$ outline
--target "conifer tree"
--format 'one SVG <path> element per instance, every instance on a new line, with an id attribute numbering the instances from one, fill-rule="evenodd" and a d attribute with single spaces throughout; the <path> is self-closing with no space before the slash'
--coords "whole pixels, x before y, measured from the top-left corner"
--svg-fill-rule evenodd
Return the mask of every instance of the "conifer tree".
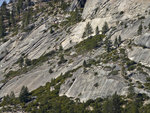
<path id="1" fill-rule="evenodd" d="M 115 93 L 115 94 L 104 103 L 103 108 L 103 113 L 121 113 L 121 101 L 119 96 Z"/>
<path id="2" fill-rule="evenodd" d="M 28 11 L 25 12 L 23 16 L 23 28 L 27 26 L 30 22 L 31 10 L 29 8 Z"/>
<path id="3" fill-rule="evenodd" d="M 84 32 L 82 37 L 84 38 L 85 37 L 89 37 L 93 32 L 93 30 L 90 23 L 88 21 L 88 23 L 85 28 L 85 32 Z"/>
<path id="4" fill-rule="evenodd" d="M 13 9 L 10 15 L 10 23 L 12 27 L 14 27 L 16 23 L 14 15 L 14 12 Z"/>
<path id="5" fill-rule="evenodd" d="M 119 35 L 118 39 L 116 36 L 114 43 L 114 45 L 116 48 L 119 47 L 122 41 L 121 40 L 121 36 Z"/>
<path id="6" fill-rule="evenodd" d="M 127 113 L 139 113 L 139 112 L 137 104 L 138 103 L 132 102 L 127 110 Z"/>
<path id="7" fill-rule="evenodd" d="M 12 100 L 13 99 L 15 98 L 15 95 L 13 91 L 12 90 L 9 96 Z"/>
<path id="8" fill-rule="evenodd" d="M 143 27 L 142 22 L 141 23 L 138 29 L 137 34 L 140 35 L 142 34 Z"/>
<path id="9" fill-rule="evenodd" d="M 103 113 L 112 113 L 112 103 L 109 98 L 105 103 L 104 101 L 103 108 Z"/>
<path id="10" fill-rule="evenodd" d="M 23 86 L 20 93 L 19 98 L 20 102 L 28 102 L 29 100 L 29 92 L 27 87 Z"/>
<path id="11" fill-rule="evenodd" d="M 106 34 L 109 30 L 108 24 L 109 23 L 105 22 L 103 27 L 102 28 L 102 34 Z"/>
<path id="12" fill-rule="evenodd" d="M 96 31 L 96 35 L 100 34 L 99 33 L 99 27 L 97 25 L 96 29 L 95 33 Z"/>
<path id="13" fill-rule="evenodd" d="M 87 67 L 87 64 L 85 60 L 84 59 L 83 66 L 83 67 Z"/>
<path id="14" fill-rule="evenodd" d="M 23 7 L 23 0 L 18 0 L 16 5 L 18 14 L 20 15 L 21 12 Z"/>
<path id="15" fill-rule="evenodd" d="M 3 16 L 4 15 L 0 14 L 0 37 L 1 39 L 4 35 L 5 37 L 5 29 Z"/>
<path id="16" fill-rule="evenodd" d="M 107 38 L 106 37 L 105 43 L 106 47 L 105 45 L 106 49 L 106 51 L 109 52 L 112 50 L 112 44 L 111 40 L 110 40 Z"/>
<path id="17" fill-rule="evenodd" d="M 114 45 L 117 49 L 118 45 L 118 40 L 116 36 L 114 43 Z"/>
<path id="18" fill-rule="evenodd" d="M 112 113 L 121 113 L 121 103 L 120 98 L 117 94 L 116 92 L 112 97 L 112 106 L 113 110 L 112 108 Z"/>
<path id="19" fill-rule="evenodd" d="M 7 7 L 7 3 L 4 1 L 1 7 L 1 14 L 3 15 L 4 19 L 7 19 L 7 21 L 10 17 L 10 12 L 7 8 L 6 5 Z"/>
<path id="20" fill-rule="evenodd" d="M 1 12 L 3 16 L 7 14 L 7 10 L 6 5 L 7 5 L 5 1 L 4 1 L 1 7 Z"/>
<path id="21" fill-rule="evenodd" d="M 119 34 L 118 40 L 119 46 L 121 44 L 122 40 L 121 41 L 121 36 Z"/>

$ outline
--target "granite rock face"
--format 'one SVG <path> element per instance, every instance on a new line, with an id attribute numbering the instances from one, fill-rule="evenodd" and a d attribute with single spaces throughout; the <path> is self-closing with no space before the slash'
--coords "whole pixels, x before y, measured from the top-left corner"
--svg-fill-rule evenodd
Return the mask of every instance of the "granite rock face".
<path id="1" fill-rule="evenodd" d="M 73 77 L 67 80 L 66 81 L 61 87 L 60 92 L 60 96 L 65 95 L 69 97 L 71 97 L 80 98 L 81 102 L 86 101 L 90 99 L 95 99 L 99 97 L 106 97 L 112 95 L 116 92 L 120 95 L 127 95 L 128 90 L 128 86 L 127 83 L 125 83 L 124 79 L 118 76 L 113 76 L 109 77 L 107 76 L 109 72 L 110 71 L 105 71 L 101 68 L 103 67 L 98 67 L 98 68 L 91 70 L 90 69 L 87 73 L 83 73 L 83 70 L 80 70 L 75 73 L 74 73 Z M 94 71 L 98 73 L 98 75 L 94 76 Z"/>
<path id="2" fill-rule="evenodd" d="M 135 39 L 135 44 L 139 46 L 145 47 L 146 48 L 150 48 L 150 33 L 145 33 L 144 35 Z"/>
<path id="3" fill-rule="evenodd" d="M 149 67 L 150 65 L 150 51 L 149 53 L 150 49 L 150 35 L 149 33 L 145 33 L 145 34 L 142 35 L 144 36 L 139 36 L 136 38 L 135 38 L 134 42 L 136 45 L 136 47 L 133 47 L 130 51 L 129 49 L 128 55 L 130 59 L 135 61 L 138 62 L 142 63 L 144 65 Z"/>
<path id="4" fill-rule="evenodd" d="M 73 0 L 70 7 L 69 6 L 69 11 L 72 11 L 76 9 L 77 8 L 84 8 L 85 4 L 87 0 Z"/>
<path id="5" fill-rule="evenodd" d="M 25 73 L 10 80 L 5 84 L 1 84 L 0 94 L 0 98 L 8 94 L 13 90 L 18 97 L 21 87 L 24 85 L 28 87 L 30 92 L 37 88 L 44 85 L 48 82 L 50 82 L 52 78 L 56 78 L 64 73 L 80 67 L 77 71 L 74 72 L 72 77 L 66 79 L 64 84 L 62 84 L 59 92 L 60 96 L 64 95 L 75 98 L 80 98 L 82 102 L 91 99 L 95 99 L 99 97 L 106 97 L 111 95 L 116 92 L 120 95 L 127 95 L 128 91 L 129 83 L 121 74 L 121 68 L 120 64 L 111 63 L 105 64 L 101 62 L 97 65 L 90 68 L 88 68 L 86 72 L 84 72 L 83 63 L 84 60 L 97 59 L 97 57 L 105 52 L 104 48 L 102 47 L 92 51 L 86 54 L 81 55 L 77 55 L 74 49 L 74 46 L 88 37 L 82 38 L 86 26 L 89 21 L 93 30 L 92 36 L 94 36 L 96 27 L 98 26 L 101 32 L 103 26 L 106 21 L 109 27 L 109 30 L 106 35 L 109 36 L 113 43 L 116 37 L 121 36 L 122 43 L 120 48 L 124 48 L 127 53 L 127 57 L 131 60 L 144 65 L 150 67 L 150 35 L 148 25 L 150 22 L 150 16 L 149 14 L 150 10 L 149 6 L 150 2 L 147 0 L 140 1 L 140 0 L 83 0 L 73 0 L 69 10 L 73 10 L 77 7 L 84 7 L 82 15 L 83 20 L 80 22 L 68 28 L 70 30 L 69 34 L 66 29 L 62 28 L 57 30 L 53 33 L 48 32 L 50 28 L 53 23 L 58 24 L 63 21 L 62 16 L 57 18 L 49 16 L 45 20 L 42 16 L 38 16 L 37 21 L 28 27 L 32 28 L 31 32 L 23 32 L 13 37 L 10 36 L 8 41 L 0 45 L 0 80 L 3 80 L 5 74 L 12 70 L 15 71 L 21 68 L 15 64 L 21 56 L 32 60 L 37 59 L 51 51 L 58 51 L 59 47 L 62 46 L 64 50 L 68 49 L 71 47 L 73 48 L 71 52 L 66 54 L 65 57 L 68 61 L 64 64 L 58 65 L 59 58 L 59 54 L 53 57 L 51 57 L 49 61 L 44 62 L 40 65 Z M 150 76 L 150 72 L 146 70 L 147 74 L 142 73 L 136 73 L 136 71 L 131 72 L 127 72 L 127 76 L 132 80 L 135 85 L 137 80 L 143 84 L 146 82 L 146 78 Z M 103 68 L 107 66 L 113 68 L 118 71 L 118 75 L 109 75 L 111 70 Z M 137 36 L 137 30 L 142 21 L 143 26 L 142 35 Z M 135 87 L 136 93 L 142 92 L 148 95 L 150 95 L 149 91 Z M 49 73 L 49 68 L 53 68 L 53 73 Z"/>

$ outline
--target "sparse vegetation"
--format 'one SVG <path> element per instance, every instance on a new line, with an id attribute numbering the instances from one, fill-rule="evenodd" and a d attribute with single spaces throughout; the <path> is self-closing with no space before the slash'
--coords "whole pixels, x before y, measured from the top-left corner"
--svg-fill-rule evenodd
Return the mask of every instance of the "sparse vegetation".
<path id="1" fill-rule="evenodd" d="M 31 61 L 32 60 L 28 61 L 31 63 L 29 63 L 30 65 L 25 66 L 22 68 L 16 71 L 9 71 L 5 76 L 5 80 L 2 82 L 5 83 L 10 79 L 11 79 L 16 76 L 18 76 L 27 72 L 31 70 L 37 66 L 48 60 L 48 59 L 54 55 L 55 55 L 55 51 L 52 51 L 40 57 L 39 59 L 35 59 Z M 19 65 L 21 61 L 22 63 L 22 59 L 20 62 L 20 60 L 15 63 L 19 63 Z"/>
<path id="2" fill-rule="evenodd" d="M 141 35 L 142 34 L 143 26 L 141 21 L 141 25 L 140 23 L 137 33 L 139 35 Z"/>
<path id="3" fill-rule="evenodd" d="M 96 84 L 95 82 L 94 87 L 98 87 L 99 86 L 97 82 Z"/>
<path id="4" fill-rule="evenodd" d="M 50 74 L 54 72 L 53 71 L 50 67 L 49 72 Z"/>
<path id="5" fill-rule="evenodd" d="M 110 71 L 109 75 L 118 75 L 118 71 L 116 70 L 115 70 L 111 72 Z"/>
<path id="6" fill-rule="evenodd" d="M 65 59 L 63 54 L 61 55 L 60 56 L 60 62 L 59 60 L 58 64 L 62 64 L 68 61 Z"/>
<path id="7" fill-rule="evenodd" d="M 76 49 L 78 53 L 82 53 L 87 52 L 93 49 L 95 49 L 101 46 L 102 45 L 102 41 L 105 36 L 103 35 L 97 35 L 95 36 L 94 36 L 84 40 L 75 46 Z"/>

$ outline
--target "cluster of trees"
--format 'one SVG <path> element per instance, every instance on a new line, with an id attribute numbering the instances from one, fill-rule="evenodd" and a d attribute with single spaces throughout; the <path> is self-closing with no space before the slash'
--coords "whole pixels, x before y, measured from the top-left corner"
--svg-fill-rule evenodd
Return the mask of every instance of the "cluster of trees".
<path id="1" fill-rule="evenodd" d="M 138 113 L 142 112 L 145 113 L 149 113 L 150 110 L 149 105 L 147 105 L 143 106 L 144 101 L 149 98 L 143 94 L 137 94 L 133 93 L 127 97 L 124 97 L 117 95 L 117 93 L 109 97 L 104 99 L 100 98 L 98 98 L 95 100 L 93 100 L 91 99 L 86 102 L 82 103 L 80 101 L 78 98 L 74 101 L 69 98 L 65 96 L 63 96 L 59 97 L 58 92 L 59 88 L 55 88 L 55 90 L 51 91 L 50 92 L 51 83 L 47 83 L 46 86 L 41 87 L 34 91 L 29 94 L 27 87 L 23 86 L 21 90 L 20 94 L 18 98 L 15 98 L 15 97 L 14 93 L 11 93 L 9 97 L 4 97 L 4 101 L 1 104 L 1 106 L 4 106 L 4 104 L 6 109 L 6 105 L 21 105 L 23 110 L 27 112 L 36 113 Z M 29 98 L 32 97 L 32 96 L 37 97 L 33 99 Z M 5 105 L 4 103 L 5 101 Z"/>
<path id="2" fill-rule="evenodd" d="M 18 61 L 19 65 L 21 68 L 25 66 L 31 66 L 32 65 L 32 61 L 31 60 L 27 58 L 25 60 L 22 56 L 18 59 L 17 63 Z"/>
<path id="3" fill-rule="evenodd" d="M 99 45 L 100 45 L 104 44 L 107 52 L 110 52 L 114 49 L 113 46 L 116 48 L 118 48 L 122 42 L 121 40 L 121 36 L 117 37 L 116 38 L 113 44 L 112 41 L 111 41 L 109 36 L 106 37 L 103 43 L 102 40 L 102 39 L 99 34 L 100 34 L 100 31 L 98 26 L 96 27 L 95 32 L 95 36 L 90 36 L 93 34 L 93 30 L 91 24 L 88 22 L 85 28 L 85 30 L 83 34 L 82 38 L 87 37 L 98 37 L 96 39 L 97 43 L 99 40 Z M 105 22 L 103 27 L 102 28 L 102 32 L 101 30 L 102 34 L 103 36 L 104 34 L 104 37 L 109 30 L 109 27 L 107 22 Z M 89 44 L 87 48 L 91 47 L 89 46 L 91 45 L 92 45 L 92 41 L 93 39 L 87 39 L 84 41 L 83 40 L 84 44 L 84 46 L 81 47 L 83 48 L 88 40 L 91 40 L 91 41 L 89 41 L 90 45 Z M 95 46 L 94 47 L 92 46 L 92 50 L 93 49 L 98 46 L 96 43 L 93 43 Z M 97 39 L 99 36 L 100 40 Z"/>
<path id="4" fill-rule="evenodd" d="M 3 106 L 10 104 L 10 105 L 14 105 L 20 103 L 28 103 L 26 102 L 30 101 L 30 94 L 27 87 L 23 86 L 21 89 L 20 93 L 18 98 L 15 97 L 15 95 L 13 91 L 9 94 L 11 95 L 8 95 L 4 96 L 3 100 L 0 105 Z"/>
<path id="5" fill-rule="evenodd" d="M 9 15 L 10 17 L 9 11 L 6 7 L 6 2 L 4 2 L 0 9 L 0 38 L 4 37 L 6 33 L 6 19 L 8 21 L 9 19 Z M 8 23 L 8 22 L 7 22 L 7 23 Z"/>
<path id="6" fill-rule="evenodd" d="M 0 8 L 0 38 L 4 37 L 5 36 L 7 32 L 13 31 L 17 31 L 17 27 L 16 23 L 20 21 L 22 21 L 22 26 L 23 28 L 27 26 L 30 23 L 31 15 L 32 12 L 30 7 L 28 6 L 31 6 L 31 0 L 17 0 L 16 4 L 12 4 L 12 8 L 7 9 L 9 8 L 7 8 L 7 3 L 5 2 L 3 2 L 2 6 Z"/>
<path id="7" fill-rule="evenodd" d="M 93 31 L 91 24 L 88 22 L 85 28 L 82 38 L 91 36 L 94 32 Z M 107 22 L 105 22 L 103 28 L 102 26 L 102 31 L 101 31 L 104 36 L 109 30 L 109 27 Z M 95 30 L 95 35 L 99 35 L 100 33 L 99 27 L 97 26 Z"/>
<path id="8" fill-rule="evenodd" d="M 101 40 L 96 40 L 101 42 L 98 43 L 102 43 L 100 45 L 104 44 L 107 52 L 111 52 L 113 49 L 117 48 L 121 45 L 122 41 L 120 34 L 117 38 L 116 36 L 114 43 L 111 42 L 113 41 L 111 41 L 109 36 L 106 37 L 103 43 L 101 38 Z M 83 34 L 82 38 L 88 37 L 92 37 L 91 35 L 93 34 L 93 30 L 91 24 L 88 22 L 85 28 L 85 30 Z M 105 22 L 103 26 L 101 31 L 102 35 L 106 35 L 106 34 L 109 30 L 110 29 L 107 22 Z M 97 36 L 99 36 L 100 32 L 98 25 L 95 30 L 95 36 L 93 37 Z M 85 42 L 84 40 L 84 44 L 87 44 Z M 86 40 L 90 40 L 92 39 L 88 39 Z M 92 43 L 91 40 L 90 43 Z M 90 47 L 89 44 L 88 46 Z"/>
<path id="9" fill-rule="evenodd" d="M 114 45 L 117 49 L 119 47 L 122 41 L 121 42 L 121 37 L 120 34 L 118 38 L 116 36 L 114 43 Z"/>
<path id="10" fill-rule="evenodd" d="M 18 98 L 15 97 L 14 93 L 11 93 L 10 96 L 6 96 L 0 104 L 0 107 L 2 107 L 2 112 L 8 111 L 11 109 L 6 109 L 6 106 L 14 105 L 14 109 L 15 111 L 16 107 L 20 108 L 27 112 L 34 113 L 149 113 L 150 111 L 150 105 L 143 105 L 146 100 L 149 100 L 149 96 L 148 98 L 145 94 L 136 94 L 134 91 L 134 87 L 132 86 L 129 87 L 129 95 L 127 96 L 120 96 L 116 93 L 113 95 L 109 97 L 102 99 L 103 98 L 98 98 L 95 100 L 88 100 L 87 102 L 81 103 L 79 98 L 78 100 L 78 98 L 73 101 L 72 99 L 65 96 L 59 96 L 59 92 L 61 84 L 64 83 L 65 79 L 71 77 L 73 72 L 77 70 L 78 68 L 77 69 L 67 72 L 63 75 L 62 75 L 57 78 L 52 80 L 51 83 L 48 83 L 44 86 L 42 86 L 35 90 L 30 93 L 29 92 L 27 87 L 23 86 L 21 90 L 20 94 Z M 50 91 L 50 87 L 54 87 L 54 91 Z M 83 65 L 87 66 L 86 60 L 83 64 Z M 98 84 L 95 84 L 96 88 Z"/>

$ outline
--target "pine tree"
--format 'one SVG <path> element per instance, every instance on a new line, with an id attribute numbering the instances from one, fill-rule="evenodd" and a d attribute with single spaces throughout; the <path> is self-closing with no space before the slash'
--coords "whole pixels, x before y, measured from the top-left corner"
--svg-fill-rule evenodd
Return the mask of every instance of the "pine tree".
<path id="1" fill-rule="evenodd" d="M 63 47 L 61 46 L 59 46 L 59 51 L 63 51 Z"/>
<path id="2" fill-rule="evenodd" d="M 10 15 L 10 23 L 12 27 L 15 27 L 16 22 L 15 20 L 14 13 L 14 12 L 13 9 Z"/>
<path id="3" fill-rule="evenodd" d="M 112 50 L 112 44 L 111 40 L 110 40 L 107 38 L 106 37 L 105 43 L 106 47 L 105 45 L 106 49 L 106 51 L 109 52 Z"/>
<path id="4" fill-rule="evenodd" d="M 88 22 L 87 27 L 87 34 L 88 36 L 92 34 L 93 32 L 90 22 L 89 24 Z"/>
<path id="5" fill-rule="evenodd" d="M 121 37 L 120 34 L 118 38 L 116 36 L 114 43 L 114 45 L 117 49 L 119 47 L 122 41 L 121 42 Z"/>
<path id="6" fill-rule="evenodd" d="M 7 8 L 6 7 L 7 3 L 4 1 L 1 7 L 1 12 L 3 16 L 5 15 L 6 17 L 7 13 Z"/>
<path id="7" fill-rule="evenodd" d="M 0 14 L 0 37 L 1 39 L 4 35 L 5 37 L 5 29 L 4 22 L 3 15 Z"/>
<path id="8" fill-rule="evenodd" d="M 117 49 L 118 45 L 118 40 L 116 36 L 114 43 L 114 45 Z"/>
<path id="9" fill-rule="evenodd" d="M 15 95 L 13 91 L 12 90 L 9 96 L 12 100 L 13 99 L 15 98 Z"/>
<path id="10" fill-rule="evenodd" d="M 27 26 L 30 22 L 31 10 L 30 9 L 24 13 L 23 18 L 23 28 Z"/>
<path id="11" fill-rule="evenodd" d="M 88 21 L 88 23 L 85 28 L 85 32 L 84 32 L 82 37 L 84 38 L 85 37 L 89 37 L 92 33 L 93 35 L 93 30 L 90 23 Z"/>
<path id="12" fill-rule="evenodd" d="M 23 86 L 20 93 L 19 98 L 20 102 L 28 102 L 29 100 L 29 92 L 27 87 Z"/>
<path id="13" fill-rule="evenodd" d="M 68 60 L 65 59 L 63 54 L 61 55 L 60 56 L 60 61 L 57 63 L 60 64 L 64 63 Z"/>
<path id="14" fill-rule="evenodd" d="M 103 105 L 103 113 L 121 113 L 121 101 L 119 96 L 115 93 L 112 97 L 107 100 Z"/>
<path id="15" fill-rule="evenodd" d="M 24 64 L 24 58 L 21 56 L 18 61 L 19 61 L 19 66 L 22 68 Z"/>
<path id="16" fill-rule="evenodd" d="M 112 102 L 109 98 L 105 103 L 104 101 L 103 108 L 103 113 L 112 113 Z"/>
<path id="17" fill-rule="evenodd" d="M 132 102 L 127 110 L 127 113 L 139 113 L 139 112 L 137 104 L 138 103 Z"/>
<path id="18" fill-rule="evenodd" d="M 32 61 L 31 60 L 27 58 L 26 60 L 25 58 L 25 63 L 27 66 L 31 66 L 32 65 Z"/>
<path id="19" fill-rule="evenodd" d="M 77 20 L 74 21 L 78 22 L 81 21 L 81 16 L 78 9 L 76 9 L 75 12 L 75 17 L 73 17 Z"/>
<path id="20" fill-rule="evenodd" d="M 102 28 L 102 34 L 106 34 L 109 30 L 108 24 L 109 23 L 105 22 L 103 27 Z"/>
<path id="21" fill-rule="evenodd" d="M 87 64 L 85 60 L 83 62 L 83 67 L 87 67 Z"/>
<path id="22" fill-rule="evenodd" d="M 82 36 L 82 38 L 85 38 L 86 36 L 86 32 L 84 32 Z"/>
<path id="23" fill-rule="evenodd" d="M 137 34 L 140 35 L 142 34 L 143 27 L 142 22 L 141 23 L 138 29 Z"/>
<path id="24" fill-rule="evenodd" d="M 10 100 L 11 101 L 9 101 L 12 106 L 14 104 L 15 96 L 14 92 L 12 90 L 9 96 Z"/>
<path id="25" fill-rule="evenodd" d="M 7 21 L 10 17 L 10 12 L 7 8 L 6 5 L 7 7 L 7 3 L 4 1 L 1 7 L 1 14 L 3 15 L 4 19 L 7 19 Z"/>
<path id="26" fill-rule="evenodd" d="M 130 97 L 134 97 L 135 95 L 134 88 L 135 87 L 131 86 L 128 88 L 129 94 Z"/>
<path id="27" fill-rule="evenodd" d="M 18 0 L 17 2 L 17 6 L 16 4 L 18 14 L 20 15 L 21 12 L 23 7 L 23 0 Z"/>
<path id="28" fill-rule="evenodd" d="M 119 45 L 122 43 L 121 36 L 119 34 L 118 41 Z"/>
<path id="29" fill-rule="evenodd" d="M 99 33 L 99 27 L 97 25 L 96 29 L 95 33 L 96 31 L 96 35 L 100 34 Z"/>
<path id="30" fill-rule="evenodd" d="M 116 92 L 112 97 L 112 106 L 113 110 L 112 108 L 112 113 L 121 113 L 121 103 L 120 98 L 117 94 Z"/>

